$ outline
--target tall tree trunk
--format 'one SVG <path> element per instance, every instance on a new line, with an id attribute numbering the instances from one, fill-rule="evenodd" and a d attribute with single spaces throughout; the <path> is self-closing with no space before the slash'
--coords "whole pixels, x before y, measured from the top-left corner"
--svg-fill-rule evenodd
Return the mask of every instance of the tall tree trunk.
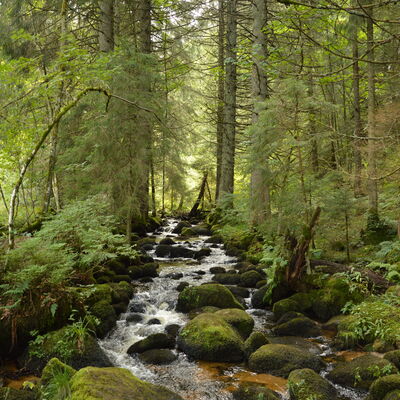
<path id="1" fill-rule="evenodd" d="M 375 92 L 375 67 L 374 63 L 375 59 L 374 50 L 374 34 L 373 11 L 372 7 L 368 9 L 367 22 L 367 41 L 368 63 L 367 71 L 368 81 L 368 139 L 367 143 L 368 163 L 368 188 L 369 210 L 370 214 L 378 215 L 378 190 L 376 177 L 377 175 L 376 150 L 375 131 L 375 109 L 376 105 Z"/>
<path id="2" fill-rule="evenodd" d="M 192 208 L 189 214 L 189 218 L 192 218 L 196 216 L 198 212 L 198 209 L 202 200 L 204 205 L 204 199 L 207 182 L 208 174 L 207 170 L 204 174 L 201 185 L 199 193 L 195 203 Z"/>
<path id="3" fill-rule="evenodd" d="M 49 159 L 45 198 L 42 212 L 47 213 L 49 209 L 52 196 L 56 197 L 56 203 L 57 211 L 59 211 L 60 201 L 59 195 L 60 191 L 58 187 L 54 187 L 57 183 L 57 179 L 55 179 L 55 170 L 57 161 L 59 130 L 59 124 L 57 123 L 54 127 L 51 134 Z M 68 0 L 63 0 L 61 5 L 60 18 L 60 43 L 59 48 L 60 56 L 62 56 L 64 52 L 66 44 L 67 25 L 68 5 L 69 5 Z M 65 83 L 63 79 L 59 83 L 59 91 L 55 109 L 52 114 L 55 115 L 61 110 L 65 95 Z M 60 70 L 61 74 L 65 70 L 65 66 L 61 64 Z"/>
<path id="4" fill-rule="evenodd" d="M 219 13 L 218 36 L 218 65 L 219 69 L 218 84 L 218 94 L 217 117 L 217 138 L 216 161 L 217 165 L 216 172 L 216 195 L 214 196 L 218 202 L 219 196 L 222 162 L 222 150 L 224 131 L 224 114 L 225 92 L 224 88 L 225 82 L 224 72 L 225 60 L 225 0 L 219 0 Z"/>
<path id="5" fill-rule="evenodd" d="M 317 175 L 319 171 L 318 145 L 317 139 L 316 120 L 316 111 L 314 106 L 310 106 L 309 113 L 309 132 L 311 144 L 311 163 L 313 174 Z M 310 77 L 309 84 L 309 97 L 313 103 L 315 93 L 314 88 L 314 81 L 312 77 Z"/>
<path id="6" fill-rule="evenodd" d="M 140 124 L 140 128 L 139 132 L 140 138 L 140 145 L 143 148 L 141 164 L 141 172 L 142 178 L 139 183 L 139 199 L 140 218 L 145 220 L 148 216 L 149 206 L 149 184 L 152 144 L 152 123 L 147 113 L 143 112 L 139 114 Z M 137 18 L 138 24 L 138 48 L 141 53 L 148 55 L 152 53 L 151 28 L 151 7 L 152 9 L 151 0 L 138 0 Z M 151 89 L 151 83 L 149 79 L 145 79 L 141 84 L 141 89 L 145 95 L 145 96 L 150 97 Z"/>
<path id="7" fill-rule="evenodd" d="M 221 176 L 220 178 L 219 193 L 220 198 L 227 194 L 232 194 L 234 189 L 235 146 L 236 122 L 236 104 L 237 82 L 237 0 L 231 0 L 227 2 L 227 37 L 226 50 L 225 73 L 225 103 L 224 118 L 225 126 L 222 145 Z"/>
<path id="8" fill-rule="evenodd" d="M 361 147 L 362 143 L 361 139 L 362 133 L 361 110 L 360 91 L 360 68 L 358 58 L 359 60 L 358 34 L 359 30 L 359 16 L 352 16 L 350 22 L 352 24 L 351 29 L 351 37 L 352 49 L 353 65 L 352 70 L 353 102 L 354 124 L 354 135 L 355 137 L 353 141 L 354 155 L 354 192 L 356 196 L 362 195 L 362 158 Z"/>
<path id="9" fill-rule="evenodd" d="M 99 34 L 98 36 L 99 44 L 99 50 L 106 53 L 110 52 L 114 50 L 114 0 L 99 0 L 100 15 Z"/>
<path id="10" fill-rule="evenodd" d="M 154 163 L 152 158 L 151 163 L 151 188 L 152 212 L 152 216 L 155 217 L 157 216 L 156 201 L 156 195 L 155 182 L 155 178 Z"/>
<path id="11" fill-rule="evenodd" d="M 252 95 L 253 108 L 252 115 L 252 123 L 257 124 L 261 108 L 260 103 L 265 102 L 268 96 L 268 85 L 266 69 L 266 64 L 268 55 L 267 46 L 267 39 L 265 31 L 267 24 L 267 1 L 263 0 L 254 0 L 252 9 L 253 15 L 253 50 Z M 263 222 L 270 217 L 271 213 L 269 178 L 264 171 L 268 171 L 268 159 L 260 153 L 258 136 L 257 133 L 253 139 L 253 145 L 255 152 L 256 158 L 253 164 L 251 176 L 251 191 L 252 223 L 258 224 Z"/>

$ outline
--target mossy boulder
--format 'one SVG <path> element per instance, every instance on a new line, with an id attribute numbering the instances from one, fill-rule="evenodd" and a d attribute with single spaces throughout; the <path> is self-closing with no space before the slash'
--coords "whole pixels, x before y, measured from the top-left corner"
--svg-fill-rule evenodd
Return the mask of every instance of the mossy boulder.
<path id="1" fill-rule="evenodd" d="M 386 372 L 386 374 L 397 373 L 398 369 L 389 361 L 368 353 L 367 355 L 359 357 L 349 362 L 338 363 L 328 374 L 327 376 L 332 382 L 349 387 L 368 389 L 374 380 L 375 381 L 379 375 Z"/>
<path id="2" fill-rule="evenodd" d="M 178 347 L 189 356 L 198 360 L 228 362 L 239 362 L 243 360 L 244 356 L 244 344 L 242 339 L 238 332 L 221 317 L 210 313 L 204 313 L 191 320 L 180 332 L 178 338 Z"/>
<path id="3" fill-rule="evenodd" d="M 385 396 L 383 400 L 400 400 L 400 390 L 396 390 L 389 393 Z"/>
<path id="4" fill-rule="evenodd" d="M 148 350 L 144 352 L 139 355 L 139 359 L 144 363 L 149 364 L 160 365 L 169 364 L 176 360 L 177 359 L 177 355 L 175 353 L 168 349 L 151 349 L 153 350 Z"/>
<path id="5" fill-rule="evenodd" d="M 392 374 L 379 378 L 374 381 L 370 387 L 369 392 L 368 400 L 378 400 L 385 399 L 385 396 L 394 391 L 400 390 L 400 374 Z"/>
<path id="6" fill-rule="evenodd" d="M 206 306 L 212 306 L 220 308 L 234 308 L 243 309 L 243 306 L 239 303 L 231 292 L 225 287 L 219 284 L 208 284 L 200 286 L 185 288 L 179 295 L 177 305 L 177 311 L 186 312 Z"/>
<path id="7" fill-rule="evenodd" d="M 215 312 L 215 315 L 221 318 L 234 328 L 240 334 L 243 339 L 247 339 L 253 330 L 254 326 L 254 321 L 252 317 L 244 311 L 239 309 L 224 309 Z"/>
<path id="8" fill-rule="evenodd" d="M 273 310 L 272 308 L 276 320 L 278 320 L 284 315 L 289 312 L 299 312 L 303 311 L 299 304 L 295 301 L 289 298 L 278 301 L 278 302 L 274 303 Z"/>
<path id="9" fill-rule="evenodd" d="M 262 384 L 254 383 L 250 382 L 246 382 L 240 384 L 238 388 L 233 392 L 233 399 L 236 400 L 279 400 L 280 398 L 278 394 L 273 391 Z"/>
<path id="10" fill-rule="evenodd" d="M 236 285 L 240 283 L 240 275 L 235 273 L 224 273 L 222 274 L 217 274 L 214 276 L 213 276 L 212 280 L 221 284 L 228 285 Z"/>
<path id="11" fill-rule="evenodd" d="M 147 263 L 143 265 L 131 266 L 129 268 L 129 275 L 131 279 L 137 279 L 147 277 L 157 277 L 158 275 L 158 271 L 159 265 L 160 264 L 156 263 L 151 262 L 153 263 Z"/>
<path id="12" fill-rule="evenodd" d="M 175 347 L 175 339 L 171 336 L 167 334 L 163 333 L 157 333 L 151 335 L 144 339 L 137 342 L 130 346 L 127 352 L 128 354 L 141 353 L 149 350 L 156 349 L 170 349 Z"/>
<path id="13" fill-rule="evenodd" d="M 240 285 L 244 287 L 253 288 L 255 288 L 257 283 L 263 279 L 263 276 L 258 272 L 254 270 L 250 270 L 250 271 L 245 272 L 240 275 Z"/>
<path id="14" fill-rule="evenodd" d="M 196 236 L 196 232 L 191 228 L 189 227 L 185 227 L 187 228 L 183 228 L 180 234 L 181 237 L 184 238 Z"/>
<path id="15" fill-rule="evenodd" d="M 108 332 L 116 325 L 117 318 L 117 314 L 112 306 L 109 301 L 102 300 L 97 302 L 89 308 L 90 313 L 94 316 L 98 318 L 100 323 L 96 327 L 96 332 L 97 336 L 101 338 L 105 337 Z"/>
<path id="16" fill-rule="evenodd" d="M 25 390 L 19 390 L 11 388 L 7 388 L 3 387 L 4 388 L 0 388 L 0 399 L 9 400 L 34 400 L 37 398 L 35 393 L 31 391 Z"/>
<path id="17" fill-rule="evenodd" d="M 113 304 L 123 303 L 124 304 L 128 304 L 133 295 L 134 291 L 133 287 L 130 283 L 126 282 L 121 282 L 117 284 L 115 283 L 111 283 L 110 286 L 112 288 L 111 299 Z"/>
<path id="18" fill-rule="evenodd" d="M 75 369 L 66 364 L 61 362 L 58 358 L 52 358 L 43 369 L 41 377 L 41 384 L 46 385 L 51 382 L 54 377 L 61 372 L 66 375 L 71 379 L 74 374 L 77 373 Z"/>
<path id="19" fill-rule="evenodd" d="M 182 230 L 185 228 L 190 228 L 191 226 L 191 224 L 189 222 L 185 221 L 180 221 L 176 226 L 172 232 L 176 234 L 181 234 Z"/>
<path id="20" fill-rule="evenodd" d="M 94 337 L 90 335 L 85 336 L 83 342 L 74 337 L 73 331 L 68 326 L 58 330 L 46 334 L 41 342 L 31 342 L 25 352 L 19 359 L 19 363 L 27 369 L 35 373 L 39 374 L 52 358 L 56 358 L 76 369 L 80 369 L 87 366 L 106 367 L 112 366 L 111 362 Z"/>
<path id="21" fill-rule="evenodd" d="M 394 350 L 386 353 L 385 352 L 384 359 L 385 359 L 389 361 L 393 364 L 399 369 L 400 369 L 400 350 Z"/>
<path id="22" fill-rule="evenodd" d="M 180 396 L 163 387 L 144 382 L 135 377 L 130 371 L 120 368 L 98 368 L 88 367 L 77 372 L 71 380 L 71 392 L 72 390 L 71 400 L 133 400 L 183 400 Z"/>
<path id="23" fill-rule="evenodd" d="M 309 318 L 304 316 L 300 316 L 289 320 L 274 327 L 272 330 L 275 335 L 284 336 L 291 336 L 312 337 L 321 336 L 321 330 L 317 323 Z"/>
<path id="24" fill-rule="evenodd" d="M 248 357 L 258 349 L 262 346 L 263 346 L 270 343 L 267 337 L 263 332 L 257 331 L 252 333 L 251 334 L 246 340 L 244 344 L 244 350 L 247 357 Z"/>
<path id="25" fill-rule="evenodd" d="M 201 307 L 201 308 L 190 311 L 188 315 L 191 320 L 203 313 L 215 313 L 215 312 L 220 310 L 220 308 L 211 306 L 204 306 L 206 307 Z"/>
<path id="26" fill-rule="evenodd" d="M 332 385 L 332 384 L 311 369 L 300 369 L 290 372 L 288 379 L 288 386 L 291 400 L 307 400 L 311 399 L 316 400 L 333 400 L 337 399 L 337 394 L 336 390 Z"/>
<path id="27" fill-rule="evenodd" d="M 278 376 L 287 377 L 291 371 L 297 369 L 308 368 L 318 372 L 323 368 L 324 364 L 319 357 L 304 350 L 294 346 L 278 344 L 268 344 L 261 347 L 250 356 L 249 361 L 249 366 L 250 370 L 260 373 L 267 373 Z"/>
<path id="28" fill-rule="evenodd" d="M 81 300 L 85 305 L 89 307 L 100 301 L 105 301 L 111 304 L 112 300 L 112 296 L 113 288 L 108 284 L 99 284 L 91 286 L 78 288 L 71 288 L 71 290 L 76 290 L 77 294 Z"/>
<path id="29" fill-rule="evenodd" d="M 344 291 L 332 288 L 325 288 L 316 292 L 316 295 L 312 307 L 313 313 L 320 319 L 324 321 L 328 320 L 332 317 L 340 313 L 342 309 L 347 302 L 351 300 L 351 296 Z"/>

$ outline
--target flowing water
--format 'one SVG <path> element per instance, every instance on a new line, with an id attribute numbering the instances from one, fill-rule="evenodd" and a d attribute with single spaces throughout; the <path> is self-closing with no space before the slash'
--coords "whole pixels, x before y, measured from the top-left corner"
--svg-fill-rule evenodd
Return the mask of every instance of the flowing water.
<path id="1" fill-rule="evenodd" d="M 196 362 L 188 359 L 185 354 L 176 351 L 178 358 L 172 364 L 159 366 L 143 364 L 137 357 L 128 355 L 127 350 L 134 343 L 154 333 L 164 332 L 167 325 L 173 324 L 184 325 L 188 320 L 187 315 L 174 311 L 179 292 L 175 289 L 183 280 L 191 285 L 198 285 L 211 281 L 210 267 L 221 266 L 229 270 L 238 260 L 226 255 L 221 245 L 212 245 L 212 254 L 199 262 L 192 260 L 157 258 L 153 251 L 149 252 L 160 265 L 159 277 L 153 278 L 153 282 L 139 284 L 131 301 L 127 313 L 121 315 L 116 328 L 100 343 L 114 365 L 128 369 L 136 376 L 146 381 L 165 386 L 178 393 L 186 400 L 232 400 L 231 391 L 241 382 L 256 382 L 261 383 L 280 393 L 283 399 L 288 399 L 286 380 L 266 374 L 256 374 L 247 370 L 244 365 L 237 365 L 222 363 Z M 250 298 L 246 300 L 248 307 L 247 311 L 255 319 L 255 328 L 268 333 L 273 324 L 271 311 L 250 309 Z M 321 337 L 310 342 L 310 351 L 318 352 L 324 357 L 331 357 L 332 353 L 328 338 Z M 178 236 L 171 233 L 178 221 L 170 219 L 164 229 L 154 237 L 158 240 L 167 237 Z M 362 400 L 366 394 L 336 386 L 345 399 Z M 198 237 L 182 244 L 195 250 L 210 246 L 205 243 L 206 237 Z M 143 319 L 141 322 L 129 323 L 125 321 L 130 309 L 140 313 Z M 171 278 L 172 273 L 182 273 L 184 277 L 179 280 Z M 157 318 L 161 324 L 148 324 L 149 320 Z"/>

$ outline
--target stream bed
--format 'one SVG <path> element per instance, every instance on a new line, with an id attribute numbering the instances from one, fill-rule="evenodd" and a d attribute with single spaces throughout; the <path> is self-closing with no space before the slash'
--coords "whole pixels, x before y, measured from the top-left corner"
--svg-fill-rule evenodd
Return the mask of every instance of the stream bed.
<path id="1" fill-rule="evenodd" d="M 209 268 L 216 267 L 232 268 L 237 262 L 236 258 L 227 256 L 222 246 L 213 244 L 210 256 L 203 258 L 201 262 L 190 259 L 173 259 L 156 257 L 153 249 L 148 252 L 160 265 L 159 276 L 150 282 L 139 284 L 129 305 L 127 312 L 121 315 L 116 327 L 100 344 L 114 365 L 128 369 L 139 378 L 152 383 L 165 386 L 179 394 L 186 400 L 232 400 L 232 392 L 241 382 L 253 382 L 260 383 L 279 393 L 283 400 L 289 399 L 287 388 L 287 380 L 267 374 L 259 374 L 249 371 L 243 363 L 239 365 L 213 362 L 197 362 L 189 359 L 184 353 L 174 350 L 179 358 L 167 365 L 153 365 L 143 364 L 137 356 L 128 355 L 127 350 L 134 343 L 152 334 L 164 332 L 167 326 L 173 324 L 184 326 L 189 320 L 187 316 L 174 310 L 180 292 L 176 289 L 180 282 L 187 282 L 191 285 L 200 285 L 206 282 L 211 282 L 212 276 Z M 338 357 L 350 359 L 362 355 L 349 352 L 333 353 L 328 335 L 311 339 L 297 339 L 328 362 L 328 368 L 320 373 L 324 377 L 332 366 L 332 360 Z M 269 333 L 274 324 L 272 311 L 251 308 L 250 298 L 246 298 L 247 311 L 255 320 L 255 329 Z M 335 385 L 343 399 L 362 400 L 367 396 L 365 392 L 348 389 Z M 170 219 L 161 231 L 152 235 L 158 241 L 167 237 L 177 237 L 172 232 L 178 221 Z M 184 246 L 197 250 L 211 246 L 204 242 L 208 237 L 200 236 L 185 242 Z M 141 315 L 141 322 L 127 322 L 127 317 L 133 312 Z M 288 340 L 296 340 L 293 336 Z M 277 337 L 277 343 L 281 339 Z"/>

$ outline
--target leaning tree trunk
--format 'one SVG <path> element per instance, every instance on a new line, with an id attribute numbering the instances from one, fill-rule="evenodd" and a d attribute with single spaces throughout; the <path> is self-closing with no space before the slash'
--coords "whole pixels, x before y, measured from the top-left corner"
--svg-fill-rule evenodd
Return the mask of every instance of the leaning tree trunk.
<path id="1" fill-rule="evenodd" d="M 237 81 L 237 0 L 231 0 L 227 2 L 227 41 L 226 50 L 225 73 L 225 101 L 224 120 L 225 126 L 222 144 L 221 174 L 219 188 L 219 194 L 220 198 L 227 194 L 232 194 L 234 189 L 235 144 L 236 124 L 236 103 Z"/>
<path id="2" fill-rule="evenodd" d="M 205 172 L 203 177 L 202 182 L 198 196 L 195 203 L 192 208 L 189 214 L 189 218 L 192 218 L 196 216 L 198 212 L 198 209 L 200 205 L 202 200 L 204 199 L 206 187 L 207 185 L 208 172 Z"/>

